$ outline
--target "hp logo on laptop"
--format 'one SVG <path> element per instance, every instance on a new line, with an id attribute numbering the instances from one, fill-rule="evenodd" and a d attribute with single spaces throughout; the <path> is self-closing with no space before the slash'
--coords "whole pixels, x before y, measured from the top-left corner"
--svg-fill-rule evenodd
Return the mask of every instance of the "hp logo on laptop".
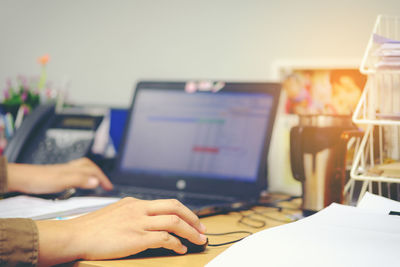
<path id="1" fill-rule="evenodd" d="M 186 181 L 184 180 L 178 180 L 176 184 L 176 188 L 180 190 L 182 190 L 186 188 Z"/>

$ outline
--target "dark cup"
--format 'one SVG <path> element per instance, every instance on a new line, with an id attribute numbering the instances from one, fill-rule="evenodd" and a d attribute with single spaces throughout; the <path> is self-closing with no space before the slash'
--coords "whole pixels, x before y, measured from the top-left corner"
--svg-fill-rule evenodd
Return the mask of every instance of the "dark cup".
<path id="1" fill-rule="evenodd" d="M 317 115 L 300 116 L 299 125 L 292 128 L 290 132 L 290 152 L 291 166 L 293 177 L 302 183 L 302 187 L 303 209 L 306 215 L 311 214 L 322 209 L 333 202 L 339 203 L 343 203 L 343 190 L 345 182 L 347 143 L 349 139 L 347 133 L 358 130 L 352 122 L 351 116 Z"/>

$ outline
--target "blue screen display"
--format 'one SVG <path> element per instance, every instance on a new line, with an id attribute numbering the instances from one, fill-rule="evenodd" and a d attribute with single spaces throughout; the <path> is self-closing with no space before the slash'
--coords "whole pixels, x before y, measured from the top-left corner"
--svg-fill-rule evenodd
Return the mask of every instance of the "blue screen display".
<path id="1" fill-rule="evenodd" d="M 191 94 L 175 90 L 146 89 L 138 91 L 136 97 L 127 133 L 125 146 L 121 161 L 121 170 L 138 173 L 151 173 L 168 176 L 182 175 L 197 178 L 211 177 L 215 178 L 253 181 L 257 179 L 258 170 L 262 155 L 271 110 L 273 106 L 273 96 L 265 94 L 225 92 L 211 93 L 200 92 Z"/>

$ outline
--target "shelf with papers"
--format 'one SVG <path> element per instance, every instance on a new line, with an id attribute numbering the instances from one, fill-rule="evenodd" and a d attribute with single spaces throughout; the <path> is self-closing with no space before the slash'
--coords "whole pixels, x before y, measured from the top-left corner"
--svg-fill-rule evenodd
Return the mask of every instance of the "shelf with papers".
<path id="1" fill-rule="evenodd" d="M 400 17 L 394 16 L 379 15 L 376 21 L 371 35 L 368 42 L 367 47 L 362 60 L 360 68 L 360 71 L 365 74 L 372 74 L 377 72 L 388 73 L 400 73 Z"/>
<path id="2" fill-rule="evenodd" d="M 349 195 L 352 201 L 354 198 L 356 181 L 362 181 L 362 186 L 359 194 L 358 201 L 362 198 L 366 191 L 377 191 L 378 194 L 393 197 L 392 191 L 396 192 L 398 199 L 400 190 L 400 178 L 393 174 L 397 173 L 386 170 L 388 166 L 396 166 L 400 161 L 400 17 L 379 15 L 378 16 L 360 66 L 360 71 L 368 77 L 363 93 L 353 115 L 353 122 L 364 128 L 365 132 L 363 137 L 357 148 L 350 173 L 350 179 L 344 188 L 344 193 Z M 400 172 L 400 168 L 394 170 Z"/>

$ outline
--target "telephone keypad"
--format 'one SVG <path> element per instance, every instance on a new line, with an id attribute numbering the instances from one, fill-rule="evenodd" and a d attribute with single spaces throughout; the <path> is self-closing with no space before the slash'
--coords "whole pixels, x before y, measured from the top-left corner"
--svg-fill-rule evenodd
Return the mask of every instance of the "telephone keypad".
<path id="1" fill-rule="evenodd" d="M 47 130 L 45 138 L 40 141 L 38 145 L 38 149 L 31 155 L 31 162 L 35 164 L 46 164 L 63 163 L 82 157 L 82 155 L 86 155 L 92 144 L 94 138 L 95 132 L 90 130 L 55 129 Z"/>

